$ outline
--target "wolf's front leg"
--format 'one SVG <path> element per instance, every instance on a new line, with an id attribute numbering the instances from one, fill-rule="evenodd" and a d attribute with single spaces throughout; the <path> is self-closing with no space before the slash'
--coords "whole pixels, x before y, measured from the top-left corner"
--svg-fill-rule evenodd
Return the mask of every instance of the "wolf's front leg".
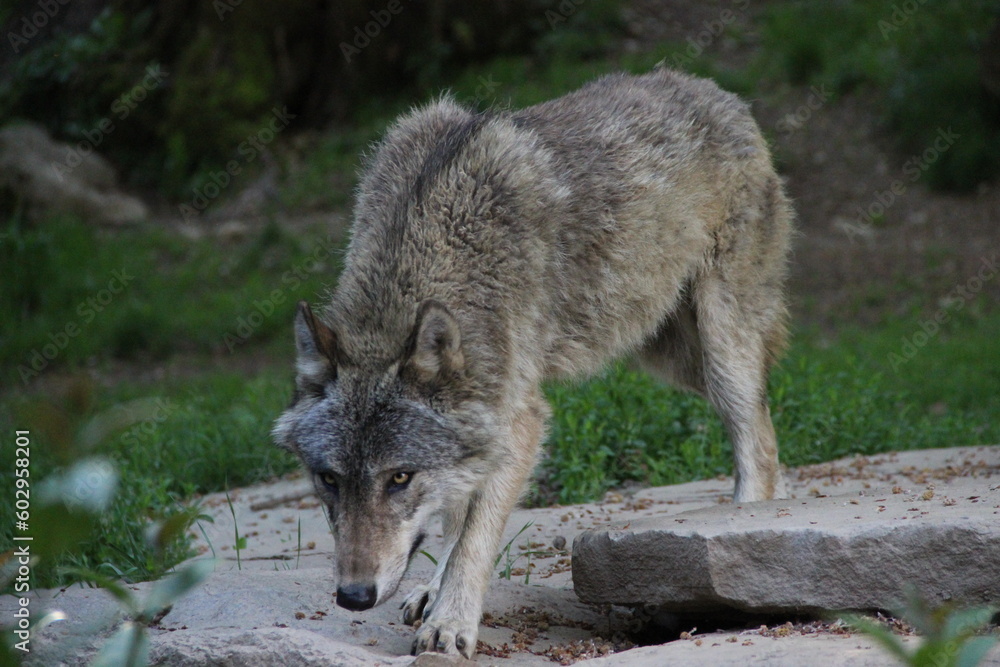
<path id="1" fill-rule="evenodd" d="M 544 429 L 543 411 L 539 410 L 526 410 L 513 420 L 509 442 L 502 457 L 497 458 L 498 468 L 487 476 L 484 483 L 470 498 L 464 527 L 444 570 L 438 594 L 417 633 L 411 653 L 416 654 L 427 651 L 446 653 L 460 653 L 471 659 L 475 652 L 484 595 L 488 586 L 504 528 L 536 460 L 536 454 Z"/>
<path id="2" fill-rule="evenodd" d="M 416 586 L 405 598 L 400 608 L 403 610 L 403 622 L 408 625 L 413 625 L 419 620 L 425 620 L 433 606 L 438 594 L 451 555 L 462 533 L 467 513 L 467 505 L 447 512 L 442 518 L 444 538 L 445 542 L 443 551 L 439 557 L 434 575 L 428 583 Z"/>

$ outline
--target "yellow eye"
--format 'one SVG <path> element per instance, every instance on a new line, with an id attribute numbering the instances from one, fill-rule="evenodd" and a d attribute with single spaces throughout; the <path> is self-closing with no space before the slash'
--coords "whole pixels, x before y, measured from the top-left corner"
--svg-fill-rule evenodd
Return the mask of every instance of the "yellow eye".
<path id="1" fill-rule="evenodd" d="M 406 485 L 410 481 L 411 477 L 411 473 L 401 472 L 396 472 L 392 478 L 392 482 L 394 485 L 401 486 Z"/>
<path id="2" fill-rule="evenodd" d="M 333 487 L 337 487 L 337 481 L 335 476 L 331 473 L 326 472 L 321 474 L 320 477 L 323 483 L 328 486 Z"/>

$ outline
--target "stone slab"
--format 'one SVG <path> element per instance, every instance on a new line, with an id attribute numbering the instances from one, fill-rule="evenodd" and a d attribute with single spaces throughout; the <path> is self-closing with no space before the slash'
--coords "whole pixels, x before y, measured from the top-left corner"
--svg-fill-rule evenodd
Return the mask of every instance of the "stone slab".
<path id="1" fill-rule="evenodd" d="M 620 528 L 588 532 L 575 539 L 573 554 L 573 584 L 582 601 L 598 604 L 655 605 L 667 611 L 707 611 L 730 608 L 754 612 L 812 613 L 824 610 L 896 608 L 910 585 L 932 600 L 977 604 L 1000 603 L 1000 448 L 984 448 L 975 455 L 935 469 L 904 464 L 901 468 L 917 478 L 920 484 L 884 481 L 879 470 L 857 479 L 877 482 L 855 492 L 832 496 L 817 491 L 794 499 L 703 508 L 666 516 L 645 517 Z"/>
<path id="2" fill-rule="evenodd" d="M 801 667 L 814 665 L 828 667 L 898 667 L 901 663 L 866 637 L 852 633 L 830 634 L 793 635 L 784 637 L 767 637 L 756 631 L 746 631 L 735 635 L 731 633 L 712 633 L 661 645 L 642 647 L 583 662 L 588 667 L 703 667 L 707 665 L 737 667 Z M 1000 665 L 1000 651 L 995 649 L 980 663 L 980 667 L 995 667 Z M 901 637 L 903 643 L 911 650 L 920 643 L 917 637 Z"/>
<path id="3" fill-rule="evenodd" d="M 797 501 L 810 503 L 839 494 L 845 509 L 867 507 L 901 525 L 910 525 L 909 506 L 964 526 L 956 509 L 977 507 L 996 492 L 1000 448 L 960 448 L 851 459 L 787 471 L 793 500 L 780 505 L 789 516 L 776 517 L 778 510 L 736 509 L 729 502 L 733 480 L 724 478 L 625 493 L 610 493 L 599 503 L 516 511 L 508 524 L 504 544 L 510 541 L 510 579 L 493 579 L 485 603 L 486 618 L 480 632 L 479 665 L 552 665 L 546 652 L 582 658 L 581 664 L 616 665 L 692 664 L 845 665 L 892 664 L 859 635 L 764 637 L 753 629 L 697 636 L 697 641 L 677 641 L 600 657 L 609 646 L 594 636 L 606 632 L 621 612 L 582 603 L 572 588 L 573 564 L 566 549 L 578 535 L 591 530 L 629 530 L 645 521 L 665 521 L 689 527 L 687 516 L 702 510 L 720 517 L 772 513 L 775 520 L 815 527 Z M 408 665 L 412 628 L 402 625 L 398 605 L 406 591 L 429 577 L 434 567 L 429 559 L 418 555 L 393 601 L 356 615 L 334 605 L 333 544 L 321 509 L 302 478 L 292 477 L 229 492 L 236 523 L 223 493 L 200 498 L 203 510 L 215 519 L 194 532 L 203 558 L 217 554 L 216 571 L 150 630 L 153 657 L 159 665 Z M 33 591 L 32 614 L 55 608 L 65 612 L 67 619 L 36 632 L 30 665 L 75 667 L 85 665 L 123 618 L 106 591 L 75 586 L 64 590 Z M 955 479 L 975 482 L 980 503 L 953 492 Z M 8 618 L 18 603 L 10 596 L 0 599 L 0 619 Z M 248 540 L 237 561 L 233 547 L 236 528 Z M 891 495 L 903 499 L 898 507 L 877 500 Z M 918 499 L 934 483 L 935 496 L 927 502 Z M 529 550 L 547 552 L 546 557 L 529 558 L 522 553 Z M 431 538 L 426 549 L 436 555 L 441 544 Z M 134 585 L 137 595 L 144 595 L 151 583 Z M 441 660 L 425 656 L 420 664 L 444 664 Z M 774 572 L 771 581 L 780 581 L 784 572 Z M 942 505 L 950 497 L 956 505 Z"/>

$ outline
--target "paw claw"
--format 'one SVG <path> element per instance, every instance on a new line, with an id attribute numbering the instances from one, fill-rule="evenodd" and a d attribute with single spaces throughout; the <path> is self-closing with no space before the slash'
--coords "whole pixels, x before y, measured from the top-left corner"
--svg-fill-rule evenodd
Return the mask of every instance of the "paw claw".
<path id="1" fill-rule="evenodd" d="M 403 622 L 407 625 L 414 625 L 417 621 L 426 619 L 432 607 L 437 595 L 437 588 L 434 588 L 429 585 L 421 585 L 414 588 L 406 597 L 400 607 L 403 611 Z"/>
<path id="2" fill-rule="evenodd" d="M 475 651 L 476 641 L 478 634 L 478 623 L 468 623 L 452 619 L 442 620 L 429 620 L 424 623 L 417 632 L 412 651 L 414 655 L 429 651 L 446 654 L 460 654 L 471 660 Z"/>

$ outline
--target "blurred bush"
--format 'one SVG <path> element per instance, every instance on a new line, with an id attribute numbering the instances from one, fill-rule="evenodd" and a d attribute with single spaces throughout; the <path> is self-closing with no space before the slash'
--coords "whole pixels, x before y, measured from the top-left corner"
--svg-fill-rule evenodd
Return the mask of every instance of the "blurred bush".
<path id="1" fill-rule="evenodd" d="M 824 3 L 796 2 L 774 4 L 763 13 L 762 56 L 769 70 L 794 84 L 826 85 L 841 95 L 859 89 L 874 96 L 882 110 L 884 124 L 897 141 L 900 151 L 917 156 L 933 145 L 939 131 L 951 129 L 960 136 L 955 143 L 928 163 L 924 176 L 929 185 L 938 189 L 964 191 L 1000 174 L 1000 29 L 997 24 L 1000 6 L 998 0 L 943 0 L 931 3 L 916 2 L 880 3 L 839 0 Z"/>
<path id="2" fill-rule="evenodd" d="M 340 0 L 332 4 L 315 0 L 290 0 L 280 3 L 252 3 L 239 0 L 171 0 L 154 4 L 130 0 L 81 1 L 62 10 L 69 18 L 54 16 L 51 29 L 29 41 L 16 55 L 5 49 L 0 58 L 0 117 L 22 117 L 42 122 L 60 138 L 83 141 L 105 117 L 116 125 L 98 148 L 122 167 L 127 180 L 135 185 L 155 186 L 168 195 L 179 195 L 197 182 L 197 174 L 222 169 L 248 137 L 265 128 L 274 107 L 289 109 L 296 129 L 320 126 L 329 121 L 349 118 L 362 100 L 398 98 L 402 90 L 424 96 L 444 85 L 452 67 L 501 55 L 535 53 L 550 55 L 557 49 L 590 52 L 608 40 L 582 38 L 572 31 L 556 36 L 550 11 L 562 28 L 581 26 L 588 32 L 615 20 L 618 4 L 607 0 L 591 1 L 502 0 L 488 3 L 467 3 L 456 0 Z M 38 9 L 33 2 L 21 1 L 0 13 L 5 35 Z M 165 72 L 163 81 L 150 86 L 149 67 Z"/>

